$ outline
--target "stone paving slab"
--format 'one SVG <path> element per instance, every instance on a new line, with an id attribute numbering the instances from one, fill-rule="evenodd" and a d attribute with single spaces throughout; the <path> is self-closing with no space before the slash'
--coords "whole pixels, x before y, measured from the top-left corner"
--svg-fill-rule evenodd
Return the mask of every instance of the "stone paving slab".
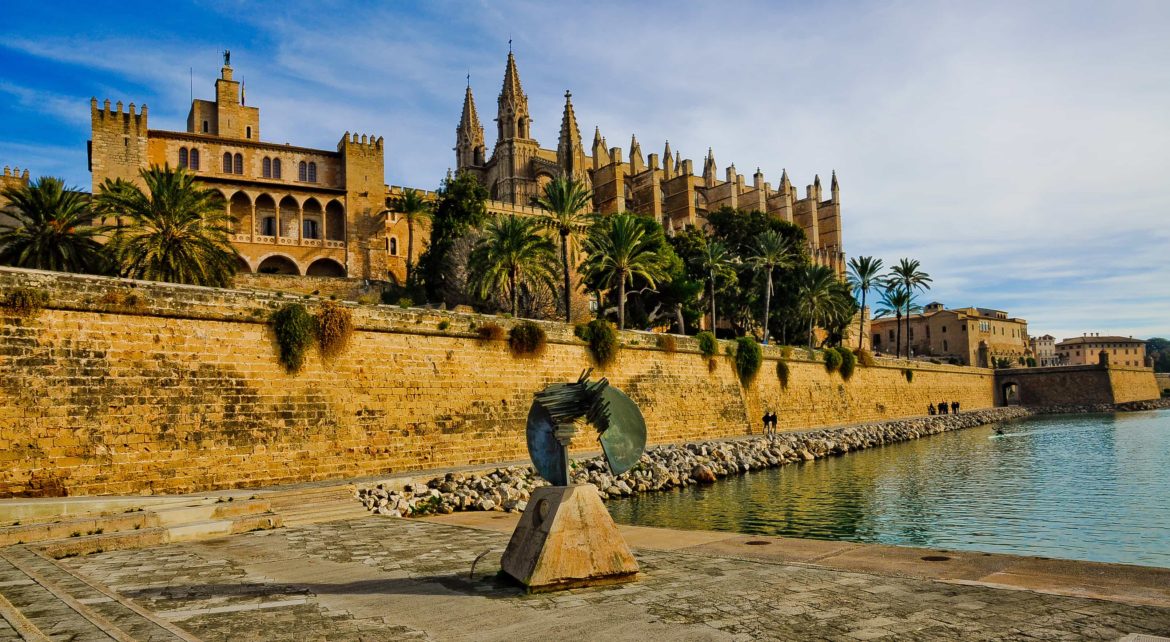
<path id="1" fill-rule="evenodd" d="M 617 586 L 529 596 L 497 576 L 500 556 L 509 536 L 504 532 L 373 516 L 358 520 L 326 523 L 134 551 L 113 551 L 59 561 L 66 569 L 205 640 L 488 640 L 597 638 L 614 640 L 885 639 L 910 640 L 1119 639 L 1128 634 L 1170 635 L 1170 608 L 950 583 L 724 555 L 701 550 L 704 544 L 678 550 L 635 549 L 642 571 L 639 582 Z M 8 597 L 29 587 L 0 584 L 0 593 Z"/>

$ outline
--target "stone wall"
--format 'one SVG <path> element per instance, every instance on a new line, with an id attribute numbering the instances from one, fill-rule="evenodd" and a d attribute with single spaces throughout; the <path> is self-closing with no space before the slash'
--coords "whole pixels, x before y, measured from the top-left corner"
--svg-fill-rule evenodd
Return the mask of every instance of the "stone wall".
<path id="1" fill-rule="evenodd" d="M 292 297 L 2 268 L 0 290 L 29 286 L 49 293 L 49 307 L 26 319 L 4 313 L 0 334 L 0 496 L 179 492 L 365 475 L 527 458 L 523 427 L 532 393 L 548 383 L 575 379 L 591 363 L 585 347 L 564 324 L 544 323 L 550 343 L 541 358 L 513 357 L 504 342 L 480 341 L 471 328 L 490 321 L 507 327 L 512 321 L 483 316 L 380 306 L 353 306 L 356 332 L 347 351 L 329 363 L 312 353 L 303 372 L 288 375 L 280 365 L 268 317 Z M 730 357 L 717 356 L 711 368 L 689 338 L 679 338 L 677 353 L 657 350 L 654 334 L 626 332 L 618 362 L 597 372 L 630 394 L 644 410 L 651 444 L 758 433 L 760 414 L 775 409 L 785 430 L 924 414 L 928 402 L 958 400 L 966 410 L 993 406 L 994 374 L 988 370 L 916 364 L 912 383 L 898 364 L 861 368 L 849 383 L 815 363 L 791 357 L 789 386 L 784 390 L 775 373 L 780 350 L 769 347 L 761 373 L 746 388 L 737 380 Z M 596 450 L 596 442 L 582 438 L 578 451 Z"/>
<path id="2" fill-rule="evenodd" d="M 237 273 L 232 283 L 236 289 L 259 290 L 301 295 L 314 295 L 326 299 L 332 297 L 343 300 L 356 301 L 361 297 L 372 297 L 375 302 L 380 301 L 383 287 L 382 283 L 361 279 L 273 274 L 261 274 Z"/>
<path id="3" fill-rule="evenodd" d="M 1006 387 L 1015 383 L 1018 391 L 1018 403 L 1030 406 L 1047 406 L 1117 404 L 1156 399 L 1160 395 L 1151 369 L 1117 366 L 1088 365 L 1084 366 L 1056 366 L 1052 367 L 1002 370 L 997 372 L 997 401 L 1002 404 L 1010 401 L 1004 397 Z"/>
<path id="4" fill-rule="evenodd" d="M 1155 373 L 1156 385 L 1161 394 L 1165 396 L 1170 396 L 1170 373 Z"/>

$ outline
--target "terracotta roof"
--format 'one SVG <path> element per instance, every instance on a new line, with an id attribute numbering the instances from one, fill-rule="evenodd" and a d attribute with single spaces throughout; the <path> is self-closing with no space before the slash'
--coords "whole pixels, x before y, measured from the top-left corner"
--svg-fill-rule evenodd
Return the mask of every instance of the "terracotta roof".
<path id="1" fill-rule="evenodd" d="M 1072 345 L 1076 345 L 1090 343 L 1115 343 L 1146 344 L 1145 340 L 1130 337 L 1112 336 L 1089 336 L 1085 337 L 1077 337 L 1063 340 L 1057 346 Z"/>

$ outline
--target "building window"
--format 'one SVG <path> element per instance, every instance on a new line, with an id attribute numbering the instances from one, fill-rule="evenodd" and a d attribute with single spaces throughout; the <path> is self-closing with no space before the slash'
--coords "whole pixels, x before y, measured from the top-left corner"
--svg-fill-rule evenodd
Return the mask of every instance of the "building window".
<path id="1" fill-rule="evenodd" d="M 319 231 L 319 225 L 318 221 L 310 219 L 304 220 L 303 237 L 310 239 L 316 239 L 320 238 Z"/>
<path id="2" fill-rule="evenodd" d="M 307 165 L 304 161 L 300 161 L 298 165 L 298 180 L 303 182 L 307 180 Z"/>
<path id="3" fill-rule="evenodd" d="M 209 131 L 209 122 L 205 119 L 202 123 L 202 132 L 204 133 L 208 133 Z"/>
<path id="4" fill-rule="evenodd" d="M 223 164 L 222 171 L 225 173 L 232 173 L 233 163 L 231 153 L 225 152 L 223 156 Z"/>
<path id="5" fill-rule="evenodd" d="M 893 330 L 889 330 L 889 338 L 891 341 L 895 340 L 895 331 Z"/>
<path id="6" fill-rule="evenodd" d="M 246 138 L 251 139 L 252 129 L 249 125 L 247 128 L 246 126 Z"/>
<path id="7" fill-rule="evenodd" d="M 269 216 L 263 219 L 262 224 L 262 235 L 267 236 L 276 236 L 276 221 L 275 217 Z"/>
<path id="8" fill-rule="evenodd" d="M 875 333 L 873 336 L 873 343 L 875 347 L 881 343 L 881 337 L 880 333 Z"/>
<path id="9" fill-rule="evenodd" d="M 272 160 L 272 177 L 277 179 L 281 179 L 281 162 L 279 158 L 277 158 Z"/>
<path id="10" fill-rule="evenodd" d="M 179 148 L 178 163 L 179 168 L 186 168 L 188 165 L 188 150 L 184 147 Z"/>
<path id="11" fill-rule="evenodd" d="M 267 178 L 272 178 L 272 160 L 268 157 L 264 157 L 262 161 L 262 177 Z"/>
<path id="12" fill-rule="evenodd" d="M 309 162 L 307 169 L 307 181 L 311 183 L 317 182 L 317 167 L 315 162 Z"/>
<path id="13" fill-rule="evenodd" d="M 388 240 L 388 251 L 390 255 L 397 256 L 398 254 L 398 242 L 396 238 L 390 237 Z"/>
<path id="14" fill-rule="evenodd" d="M 944 326 L 941 326 L 941 331 L 942 333 L 946 333 L 947 332 L 947 328 L 944 324 Z"/>
<path id="15" fill-rule="evenodd" d="M 189 152 L 189 165 L 190 169 L 195 170 L 200 170 L 200 157 L 198 149 L 191 148 Z"/>
<path id="16" fill-rule="evenodd" d="M 234 156 L 234 174 L 243 174 L 243 159 L 242 154 L 236 153 Z"/>

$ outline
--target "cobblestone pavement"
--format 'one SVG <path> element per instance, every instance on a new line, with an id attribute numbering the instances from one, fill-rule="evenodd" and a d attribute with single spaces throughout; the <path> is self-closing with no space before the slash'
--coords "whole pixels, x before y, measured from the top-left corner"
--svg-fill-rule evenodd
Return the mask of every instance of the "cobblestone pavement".
<path id="1" fill-rule="evenodd" d="M 1131 633 L 1170 634 L 1170 609 L 1017 591 L 680 552 L 638 551 L 641 579 L 631 584 L 530 596 L 496 577 L 506 534 L 409 520 L 372 517 L 140 550 L 108 552 L 58 561 L 60 572 L 86 581 L 70 588 L 104 587 L 158 621 L 206 640 L 442 640 L 598 639 L 741 640 L 769 639 L 890 640 L 1116 640 Z M 59 620 L 53 639 L 103 640 L 90 623 L 42 595 L 47 612 L 25 613 L 35 624 Z M 0 595 L 35 609 L 37 584 L 22 580 L 16 568 L 0 559 Z M 106 603 L 109 619 L 146 633 L 140 640 L 167 633 L 118 609 L 118 602 Z M 15 546 L 2 552 L 18 562 L 33 554 Z M 0 640 L 18 639 L 0 618 Z"/>

